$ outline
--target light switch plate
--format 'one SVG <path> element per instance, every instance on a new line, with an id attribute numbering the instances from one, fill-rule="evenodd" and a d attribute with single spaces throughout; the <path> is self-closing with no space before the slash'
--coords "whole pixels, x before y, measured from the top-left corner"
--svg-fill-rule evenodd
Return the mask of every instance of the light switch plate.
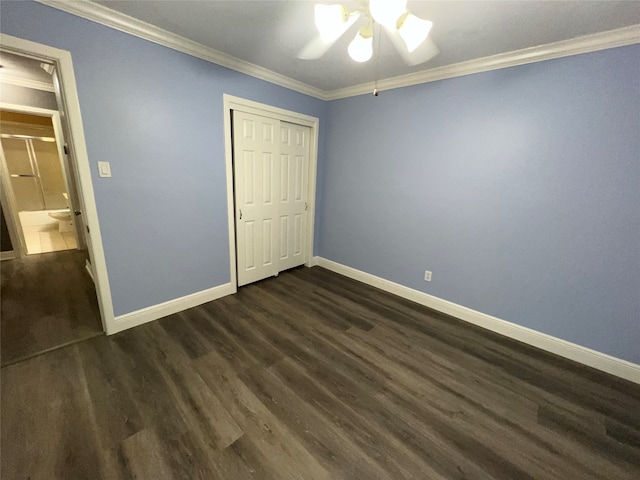
<path id="1" fill-rule="evenodd" d="M 98 162 L 99 176 L 102 177 L 111 177 L 110 163 L 108 162 L 100 161 Z"/>

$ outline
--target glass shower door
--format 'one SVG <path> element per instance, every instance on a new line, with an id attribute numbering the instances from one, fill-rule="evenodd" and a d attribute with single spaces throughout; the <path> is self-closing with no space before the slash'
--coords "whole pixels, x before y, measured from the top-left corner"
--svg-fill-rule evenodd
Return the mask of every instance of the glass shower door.
<path id="1" fill-rule="evenodd" d="M 18 210 L 21 211 L 36 211 L 45 209 L 45 201 L 36 163 L 33 157 L 31 141 L 26 139 L 14 138 L 2 138 L 2 144 L 5 154 L 6 163 Z"/>

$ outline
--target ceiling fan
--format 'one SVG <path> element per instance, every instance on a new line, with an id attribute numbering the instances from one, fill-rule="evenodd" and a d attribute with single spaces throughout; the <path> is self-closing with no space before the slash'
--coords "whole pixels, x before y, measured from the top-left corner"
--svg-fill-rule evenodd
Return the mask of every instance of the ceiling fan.
<path id="1" fill-rule="evenodd" d="M 407 10 L 407 0 L 360 0 L 354 9 L 341 4 L 316 4 L 314 8 L 315 22 L 319 34 L 298 53 L 298 58 L 308 60 L 317 59 L 324 55 L 339 38 L 343 35 L 360 19 L 364 19 L 355 37 L 351 42 L 348 49 L 349 56 L 356 62 L 365 62 L 373 57 L 374 26 L 378 24 L 382 27 L 399 53 L 407 64 L 412 66 L 426 62 L 438 54 L 439 50 L 435 44 L 428 36 L 433 22 L 415 16 Z M 382 29 L 376 29 L 375 35 L 381 35 Z"/>

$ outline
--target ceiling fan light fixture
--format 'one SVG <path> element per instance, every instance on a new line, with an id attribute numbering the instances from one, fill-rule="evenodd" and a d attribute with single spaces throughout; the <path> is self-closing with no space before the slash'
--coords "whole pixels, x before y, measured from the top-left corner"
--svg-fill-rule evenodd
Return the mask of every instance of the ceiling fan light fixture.
<path id="1" fill-rule="evenodd" d="M 422 19 L 406 11 L 398 20 L 396 25 L 398 32 L 405 44 L 409 53 L 413 52 L 421 43 L 425 41 L 433 25 L 434 24 L 430 21 Z"/>
<path id="2" fill-rule="evenodd" d="M 315 23 L 323 42 L 328 43 L 335 41 L 344 31 L 344 25 L 347 21 L 349 17 L 349 13 L 343 5 L 335 4 L 331 5 L 321 4 L 316 4 L 314 8 Z"/>
<path id="3" fill-rule="evenodd" d="M 369 10 L 371 15 L 376 22 L 387 27 L 394 27 L 397 21 L 407 9 L 407 0 L 370 0 L 369 5 Z"/>
<path id="4" fill-rule="evenodd" d="M 348 47 L 348 54 L 354 61 L 362 63 L 370 60 L 373 54 L 373 31 L 371 25 L 366 25 L 360 29 L 360 30 Z"/>

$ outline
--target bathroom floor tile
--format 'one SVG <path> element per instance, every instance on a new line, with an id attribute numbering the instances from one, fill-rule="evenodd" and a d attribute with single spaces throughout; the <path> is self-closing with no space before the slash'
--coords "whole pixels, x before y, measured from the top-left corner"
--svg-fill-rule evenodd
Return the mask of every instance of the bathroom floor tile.
<path id="1" fill-rule="evenodd" d="M 27 251 L 29 255 L 34 254 L 45 253 L 64 250 L 77 249 L 77 242 L 74 232 L 68 232 L 60 233 L 58 229 L 58 224 L 49 224 L 23 226 L 23 232 L 25 237 L 25 241 L 27 245 Z"/>
<path id="2" fill-rule="evenodd" d="M 77 242 L 74 233 L 70 232 L 63 232 L 62 235 L 66 244 L 68 249 L 76 249 L 77 247 Z"/>
<path id="3" fill-rule="evenodd" d="M 68 249 L 67 245 L 62 235 L 59 232 L 55 231 L 53 232 L 40 232 L 40 239 L 42 246 L 43 252 L 48 252 L 64 250 Z"/>
<path id="4" fill-rule="evenodd" d="M 37 231 L 28 231 L 25 229 L 24 233 L 25 241 L 27 248 L 27 254 L 33 254 L 42 253 L 42 248 L 40 238 L 40 233 Z"/>

